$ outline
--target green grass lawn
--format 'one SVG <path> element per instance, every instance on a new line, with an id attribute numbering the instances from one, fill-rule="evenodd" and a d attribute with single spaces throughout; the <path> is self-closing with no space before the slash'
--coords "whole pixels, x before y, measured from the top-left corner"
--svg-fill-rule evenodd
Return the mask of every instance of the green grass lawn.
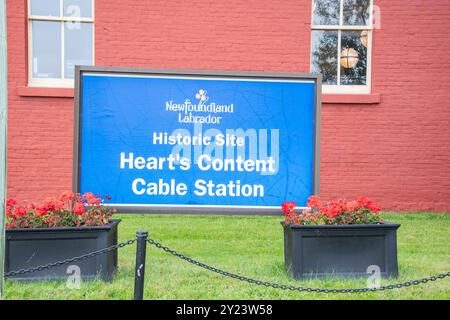
<path id="1" fill-rule="evenodd" d="M 123 241 L 134 237 L 136 230 L 148 230 L 151 237 L 176 250 L 215 267 L 257 279 L 291 285 L 328 288 L 339 288 L 366 287 L 366 279 L 354 279 L 338 280 L 334 279 L 299 281 L 292 280 L 285 271 L 283 253 L 283 235 L 279 217 L 160 215 L 118 215 L 122 220 L 119 231 L 119 241 Z M 450 299 L 450 278 L 417 286 L 378 292 L 347 294 L 326 294 L 283 291 L 254 285 L 227 278 L 187 263 L 150 245 L 148 249 L 144 295 L 146 299 Z M 450 214 L 417 213 L 395 214 L 383 214 L 386 220 L 401 223 L 398 235 L 399 278 L 395 279 L 383 280 L 382 285 L 406 281 L 450 271 Z M 119 271 L 111 284 L 98 281 L 83 282 L 80 289 L 67 289 L 65 282 L 56 282 L 23 283 L 12 281 L 6 281 L 4 294 L 6 299 L 131 299 L 133 295 L 135 245 L 122 248 L 119 252 Z"/>

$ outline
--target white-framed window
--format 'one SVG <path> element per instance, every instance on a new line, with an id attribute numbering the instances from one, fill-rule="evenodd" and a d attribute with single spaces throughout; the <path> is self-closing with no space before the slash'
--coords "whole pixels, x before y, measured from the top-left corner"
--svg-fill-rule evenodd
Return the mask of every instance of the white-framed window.
<path id="1" fill-rule="evenodd" d="M 371 60 L 373 23 L 372 22 L 373 0 L 312 0 L 312 21 L 311 44 L 311 72 L 322 74 L 322 93 L 352 93 L 357 94 L 370 93 L 371 85 Z"/>
<path id="2" fill-rule="evenodd" d="M 58 87 L 74 87 L 74 73 L 75 65 L 94 65 L 94 0 L 28 0 L 28 62 L 29 86 Z"/>

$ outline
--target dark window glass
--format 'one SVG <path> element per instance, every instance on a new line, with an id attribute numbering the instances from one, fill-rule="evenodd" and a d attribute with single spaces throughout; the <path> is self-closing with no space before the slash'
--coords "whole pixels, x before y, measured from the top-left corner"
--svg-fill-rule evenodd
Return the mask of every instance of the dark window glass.
<path id="1" fill-rule="evenodd" d="M 313 25 L 339 25 L 340 15 L 340 0 L 313 0 Z"/>
<path id="2" fill-rule="evenodd" d="M 325 84 L 337 84 L 337 70 L 338 32 L 335 31 L 312 30 L 312 55 L 311 59 L 312 63 L 312 72 L 317 73 L 321 73 L 323 78 L 322 81 Z"/>
<path id="3" fill-rule="evenodd" d="M 369 25 L 370 11 L 370 0 L 344 0 L 343 7 L 343 25 L 367 26 Z"/>
<path id="4" fill-rule="evenodd" d="M 342 31 L 341 36 L 340 70 L 340 83 L 343 85 L 365 85 L 367 76 L 367 31 Z"/>

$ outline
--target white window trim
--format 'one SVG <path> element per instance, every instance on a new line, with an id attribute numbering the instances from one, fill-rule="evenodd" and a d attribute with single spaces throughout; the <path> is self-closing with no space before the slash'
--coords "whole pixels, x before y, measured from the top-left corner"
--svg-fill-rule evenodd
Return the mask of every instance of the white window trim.
<path id="1" fill-rule="evenodd" d="M 63 17 L 63 0 L 60 0 L 60 17 L 31 15 L 31 0 L 27 0 L 27 13 L 28 35 L 28 86 L 33 87 L 43 87 L 66 88 L 74 88 L 74 79 L 64 79 L 64 27 L 64 23 L 61 23 L 61 78 L 33 78 L 33 50 L 32 27 L 32 21 L 38 20 L 41 21 L 75 22 L 87 22 L 92 23 L 92 60 L 95 65 L 95 25 L 94 21 L 95 15 L 94 5 L 95 1 L 92 0 L 92 18 L 80 17 Z"/>
<path id="2" fill-rule="evenodd" d="M 373 26 L 373 0 L 370 0 L 369 11 L 370 13 L 368 26 L 352 26 L 342 25 L 343 21 L 343 5 L 344 1 L 340 0 L 340 25 L 314 25 L 313 21 L 314 15 L 314 0 L 311 0 L 311 30 L 334 30 L 338 31 L 338 41 L 337 60 L 338 65 L 337 72 L 338 83 L 340 80 L 340 60 L 339 58 L 341 50 L 341 31 L 352 30 L 368 30 L 367 41 L 368 41 L 367 50 L 367 58 L 366 81 L 366 85 L 342 85 L 338 84 L 336 85 L 322 84 L 322 93 L 327 94 L 371 94 L 372 62 L 372 48 Z M 312 71 L 312 51 L 313 40 L 311 35 L 310 54 L 310 70 Z"/>

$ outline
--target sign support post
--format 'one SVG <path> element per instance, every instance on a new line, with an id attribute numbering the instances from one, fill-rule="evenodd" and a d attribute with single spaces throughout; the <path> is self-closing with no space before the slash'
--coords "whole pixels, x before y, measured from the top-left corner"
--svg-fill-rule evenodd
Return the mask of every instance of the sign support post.
<path id="1" fill-rule="evenodd" d="M 0 3 L 0 80 L 0 299 L 3 299 L 3 286 L 4 264 L 5 242 L 5 208 L 6 186 L 6 156 L 7 148 L 6 146 L 7 124 L 7 72 L 6 27 L 6 0 L 1 0 Z"/>

